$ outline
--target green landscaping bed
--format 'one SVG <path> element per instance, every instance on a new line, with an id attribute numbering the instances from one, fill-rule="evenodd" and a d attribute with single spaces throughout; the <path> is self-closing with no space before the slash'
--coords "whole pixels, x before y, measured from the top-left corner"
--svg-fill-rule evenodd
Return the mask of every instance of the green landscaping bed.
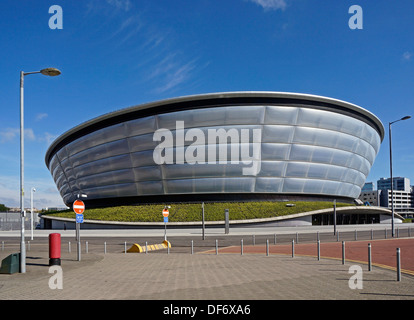
<path id="1" fill-rule="evenodd" d="M 224 220 L 224 213 L 225 209 L 229 209 L 229 214 L 230 220 L 242 220 L 251 219 L 268 218 L 318 210 L 322 209 L 333 208 L 333 202 L 314 202 L 298 201 L 296 202 L 249 202 L 209 203 L 204 203 L 205 213 L 205 221 L 217 221 Z M 110 207 L 104 208 L 86 209 L 84 213 L 84 219 L 89 220 L 111 221 L 132 222 L 163 222 L 162 211 L 165 205 L 157 204 L 147 204 L 149 205 L 126 206 Z M 169 211 L 169 222 L 190 222 L 202 220 L 202 214 L 201 203 L 180 203 L 176 204 L 171 204 Z M 75 219 L 75 213 L 71 210 L 67 210 L 58 212 L 44 213 L 42 214 L 58 217 Z M 337 207 L 350 206 L 352 204 L 337 203 Z"/>

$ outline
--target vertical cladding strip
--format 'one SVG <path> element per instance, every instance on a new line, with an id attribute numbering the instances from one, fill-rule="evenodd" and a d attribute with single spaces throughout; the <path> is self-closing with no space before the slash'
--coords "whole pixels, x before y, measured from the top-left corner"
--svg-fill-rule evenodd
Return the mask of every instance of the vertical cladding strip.
<path id="1" fill-rule="evenodd" d="M 55 154 L 55 155 L 57 159 L 58 163 L 59 166 L 62 171 L 62 173 L 65 177 L 65 180 L 70 189 L 70 193 L 72 194 L 72 200 L 75 196 L 75 194 L 72 188 L 72 186 L 69 182 L 68 178 L 62 165 L 61 166 L 61 161 L 58 155 L 58 153 Z M 73 167 L 71 162 L 70 164 L 73 172 Z M 69 203 L 65 203 L 65 204 L 69 206 Z M 67 161 L 69 162 L 69 155 Z M 61 194 L 62 199 L 64 195 Z"/>
<path id="2" fill-rule="evenodd" d="M 164 164 L 160 164 L 159 166 L 161 171 L 161 178 L 163 193 L 164 195 L 168 193 L 166 179 L 166 175 L 164 167 Z M 158 115 L 154 115 L 155 121 L 155 125 L 154 132 L 159 129 L 160 129 L 159 124 L 159 119 Z"/>

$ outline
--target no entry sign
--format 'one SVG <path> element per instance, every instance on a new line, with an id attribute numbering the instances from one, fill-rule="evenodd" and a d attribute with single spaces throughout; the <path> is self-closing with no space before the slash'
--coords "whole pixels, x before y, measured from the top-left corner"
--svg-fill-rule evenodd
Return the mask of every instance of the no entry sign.
<path id="1" fill-rule="evenodd" d="M 168 209 L 163 209 L 163 213 L 162 211 L 164 217 L 168 217 L 169 216 L 169 212 Z"/>
<path id="2" fill-rule="evenodd" d="M 84 202 L 80 200 L 76 200 L 73 204 L 73 209 L 76 214 L 82 214 L 84 212 L 85 208 Z"/>

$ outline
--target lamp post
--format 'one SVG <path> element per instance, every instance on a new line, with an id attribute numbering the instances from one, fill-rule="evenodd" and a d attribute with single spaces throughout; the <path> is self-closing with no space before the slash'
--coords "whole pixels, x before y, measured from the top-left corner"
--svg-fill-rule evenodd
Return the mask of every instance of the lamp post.
<path id="1" fill-rule="evenodd" d="M 40 73 L 44 75 L 51 76 L 57 76 L 61 74 L 59 70 L 55 68 L 47 68 L 39 71 L 31 72 L 20 72 L 20 202 L 21 224 L 21 231 L 20 254 L 20 272 L 25 274 L 26 270 L 26 254 L 24 233 L 25 229 L 24 224 L 25 215 L 24 204 L 24 76 L 32 74 Z"/>
<path id="2" fill-rule="evenodd" d="M 403 120 L 407 120 L 411 118 L 411 116 L 404 116 L 403 118 L 396 120 L 392 122 L 389 122 L 389 143 L 390 163 L 390 170 L 391 190 L 391 201 L 392 221 L 392 237 L 396 236 L 395 235 L 394 220 L 394 204 L 393 185 L 393 181 L 392 162 L 392 141 L 391 126 L 392 124 Z"/>
<path id="3" fill-rule="evenodd" d="M 31 240 L 33 240 L 33 193 L 37 191 L 36 190 L 33 186 L 31 189 Z"/>

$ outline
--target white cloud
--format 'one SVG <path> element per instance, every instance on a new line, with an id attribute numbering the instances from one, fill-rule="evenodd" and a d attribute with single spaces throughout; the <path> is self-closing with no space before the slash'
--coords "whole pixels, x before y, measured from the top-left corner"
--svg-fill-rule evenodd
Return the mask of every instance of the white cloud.
<path id="1" fill-rule="evenodd" d="M 196 59 L 192 60 L 188 62 L 182 62 L 179 57 L 177 53 L 172 53 L 163 58 L 162 60 L 157 63 L 148 78 L 153 80 L 160 84 L 154 91 L 157 93 L 162 93 L 172 89 L 188 80 L 191 76 L 192 71 L 196 68 Z"/>
<path id="2" fill-rule="evenodd" d="M 286 1 L 284 0 L 249 0 L 252 2 L 262 7 L 266 10 L 285 10 L 287 6 Z"/>
<path id="3" fill-rule="evenodd" d="M 36 115 L 35 120 L 38 121 L 39 121 L 47 117 L 49 115 L 46 113 L 40 113 Z"/>
<path id="4" fill-rule="evenodd" d="M 120 9 L 126 11 L 126 12 L 130 10 L 131 6 L 131 1 L 129 0 L 106 0 L 107 3 L 111 5 L 117 7 L 115 8 Z"/>
<path id="5" fill-rule="evenodd" d="M 404 52 L 402 57 L 404 61 L 410 61 L 413 55 L 413 53 L 408 51 Z"/>
<path id="6" fill-rule="evenodd" d="M 7 128 L 0 131 L 0 143 L 4 143 L 11 142 L 17 137 L 20 136 L 20 129 L 16 128 Z M 36 139 L 33 129 L 29 128 L 27 128 L 23 130 L 25 135 L 24 134 L 25 139 L 31 140 L 32 141 Z"/>

